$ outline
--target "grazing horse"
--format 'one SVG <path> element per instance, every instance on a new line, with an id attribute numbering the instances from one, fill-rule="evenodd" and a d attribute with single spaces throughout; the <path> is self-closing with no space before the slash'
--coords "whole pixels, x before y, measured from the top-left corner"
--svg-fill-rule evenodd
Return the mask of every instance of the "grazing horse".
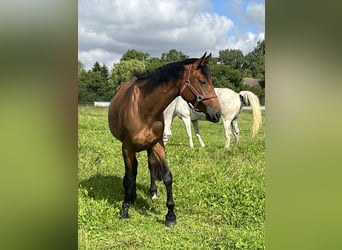
<path id="1" fill-rule="evenodd" d="M 226 88 L 214 88 L 220 102 L 222 110 L 222 117 L 226 140 L 225 148 L 229 148 L 230 144 L 230 136 L 231 132 L 230 128 L 232 127 L 237 147 L 240 143 L 240 139 L 239 137 L 240 131 L 238 125 L 237 119 L 241 111 L 243 104 L 250 104 L 253 112 L 253 119 L 252 136 L 256 135 L 260 127 L 262 118 L 260 108 L 259 99 L 255 94 L 249 91 L 242 91 L 237 93 L 230 89 Z M 186 128 L 189 141 L 190 147 L 194 147 L 191 131 L 191 121 L 193 124 L 195 133 L 201 146 L 202 147 L 206 147 L 200 135 L 198 123 L 198 120 L 206 120 L 205 114 L 198 112 L 191 108 L 185 100 L 178 96 L 164 111 L 164 119 L 165 123 L 163 139 L 165 145 L 172 134 L 171 129 L 172 120 L 177 116 L 182 120 Z"/>
<path id="2" fill-rule="evenodd" d="M 185 100 L 193 105 L 201 111 L 205 113 L 207 119 L 212 122 L 218 122 L 221 114 L 221 107 L 214 90 L 210 70 L 208 63 L 211 56 L 205 54 L 200 58 L 192 58 L 177 62 L 168 64 L 161 67 L 150 73 L 143 75 L 138 75 L 120 85 L 110 103 L 108 114 L 109 128 L 114 137 L 122 142 L 122 155 L 124 160 L 125 170 L 125 174 L 123 179 L 124 197 L 121 214 L 121 219 L 128 219 L 130 203 L 133 203 L 136 198 L 136 179 L 138 163 L 136 153 L 146 149 L 148 158 L 148 165 L 150 172 L 151 181 L 150 192 L 153 198 L 157 192 L 155 180 L 163 180 L 167 193 L 167 199 L 166 204 L 168 211 L 165 217 L 165 226 L 173 226 L 176 222 L 176 216 L 174 212 L 174 202 L 172 192 L 172 175 L 167 165 L 163 139 L 163 131 L 164 127 L 163 110 L 178 96 L 182 96 Z"/>

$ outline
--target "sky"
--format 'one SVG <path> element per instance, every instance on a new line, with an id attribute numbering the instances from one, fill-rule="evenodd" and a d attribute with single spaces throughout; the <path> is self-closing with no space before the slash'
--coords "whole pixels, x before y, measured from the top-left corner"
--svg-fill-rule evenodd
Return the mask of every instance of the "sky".
<path id="1" fill-rule="evenodd" d="M 219 56 L 219 51 L 227 49 L 239 49 L 245 54 L 253 50 L 258 41 L 265 39 L 265 0 L 136 0 L 78 0 L 78 58 L 84 65 L 86 69 L 90 69 L 96 61 L 106 65 L 110 69 L 117 63 L 125 52 L 131 48 L 149 54 L 153 57 L 161 57 L 162 53 L 167 53 L 171 48 L 182 52 L 190 57 L 200 57 L 206 52 L 211 53 L 215 57 Z"/>

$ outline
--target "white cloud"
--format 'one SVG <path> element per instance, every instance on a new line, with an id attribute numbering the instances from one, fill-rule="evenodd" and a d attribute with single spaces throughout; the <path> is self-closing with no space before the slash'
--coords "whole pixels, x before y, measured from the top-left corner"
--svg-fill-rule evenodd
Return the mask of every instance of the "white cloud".
<path id="1" fill-rule="evenodd" d="M 246 14 L 249 21 L 251 23 L 258 27 L 260 29 L 264 29 L 265 23 L 265 8 L 264 3 L 255 3 L 251 2 L 253 3 L 249 3 L 246 8 Z"/>
<path id="2" fill-rule="evenodd" d="M 235 49 L 240 49 L 245 55 L 249 52 L 253 50 L 256 46 L 258 41 L 265 39 L 265 34 L 263 33 L 254 34 L 250 32 L 246 33 L 248 34 L 242 34 L 241 36 L 237 37 L 231 37 L 227 43 L 226 46 L 226 48 Z"/>
<path id="3" fill-rule="evenodd" d="M 160 57 L 162 53 L 167 52 L 171 49 L 176 49 L 181 51 L 191 57 L 200 57 L 205 51 L 212 52 L 214 56 L 218 56 L 218 51 L 227 48 L 227 45 L 231 46 L 241 46 L 241 48 L 250 48 L 249 42 L 255 41 L 247 36 L 247 41 L 244 37 L 238 38 L 228 38 L 228 35 L 234 25 L 228 17 L 206 12 L 206 8 L 208 5 L 208 0 L 191 1 L 177 0 L 96 0 L 83 0 L 79 2 L 79 58 L 85 65 L 87 69 L 91 68 L 96 61 L 104 63 L 110 68 L 117 62 L 128 49 L 134 49 L 148 53 L 152 56 Z M 251 5 L 248 12 L 253 13 L 253 5 Z M 256 43 L 251 46 L 253 50 Z"/>
<path id="4" fill-rule="evenodd" d="M 122 55 L 123 54 L 117 54 L 103 49 L 97 48 L 96 49 L 92 49 L 85 51 L 79 51 L 78 56 L 79 60 L 84 64 L 86 69 L 90 69 L 94 64 L 97 61 L 101 63 L 101 64 L 105 64 L 107 67 L 111 68 L 115 62 L 119 61 Z"/>

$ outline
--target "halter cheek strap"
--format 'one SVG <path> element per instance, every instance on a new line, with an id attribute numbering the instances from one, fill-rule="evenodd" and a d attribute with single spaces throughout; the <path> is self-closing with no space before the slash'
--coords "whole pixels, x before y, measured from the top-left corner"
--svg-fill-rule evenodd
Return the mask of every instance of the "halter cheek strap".
<path id="1" fill-rule="evenodd" d="M 188 68 L 188 72 L 186 81 L 185 82 L 180 91 L 180 94 L 178 95 L 182 96 L 183 91 L 184 93 L 185 88 L 189 88 L 189 90 L 193 93 L 196 98 L 196 101 L 194 105 L 194 109 L 197 110 L 197 107 L 198 103 L 208 99 L 215 98 L 217 98 L 217 96 L 216 94 L 210 95 L 203 95 L 199 94 L 199 93 L 190 83 L 190 74 L 192 66 L 192 64 L 190 64 Z"/>

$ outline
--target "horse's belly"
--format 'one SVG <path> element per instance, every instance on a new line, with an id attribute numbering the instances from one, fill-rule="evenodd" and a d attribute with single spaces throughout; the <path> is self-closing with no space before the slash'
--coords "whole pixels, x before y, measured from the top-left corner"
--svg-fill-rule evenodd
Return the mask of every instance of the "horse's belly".
<path id="1" fill-rule="evenodd" d="M 150 148 L 158 142 L 162 140 L 163 130 L 163 122 L 155 122 L 150 126 L 142 124 L 139 119 L 131 120 L 123 119 L 118 115 L 114 115 L 111 120 L 110 125 L 110 129 L 112 134 L 123 143 L 132 147 L 137 151 L 141 151 Z"/>

